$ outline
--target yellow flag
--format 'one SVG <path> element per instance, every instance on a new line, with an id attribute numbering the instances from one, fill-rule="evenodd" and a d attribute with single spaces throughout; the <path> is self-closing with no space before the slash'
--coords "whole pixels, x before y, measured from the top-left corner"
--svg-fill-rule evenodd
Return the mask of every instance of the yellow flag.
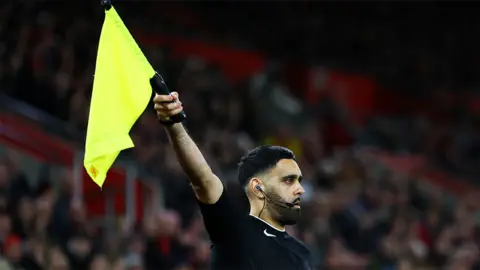
<path id="1" fill-rule="evenodd" d="M 156 73 L 147 60 L 117 13 L 113 7 L 106 11 L 105 19 L 101 33 L 97 55 L 94 82 L 87 131 L 84 162 L 85 169 L 95 183 L 102 187 L 108 171 L 121 151 L 134 146 L 129 134 L 131 128 L 146 108 L 152 95 L 152 90 L 149 80 Z"/>

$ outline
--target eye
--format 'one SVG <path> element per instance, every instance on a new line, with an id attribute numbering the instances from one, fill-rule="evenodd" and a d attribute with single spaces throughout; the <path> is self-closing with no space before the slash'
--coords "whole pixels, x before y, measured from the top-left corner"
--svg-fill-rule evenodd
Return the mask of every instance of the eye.
<path id="1" fill-rule="evenodd" d="M 294 183 L 295 179 L 294 177 L 285 177 L 284 180 L 285 183 L 290 185 L 290 184 Z"/>

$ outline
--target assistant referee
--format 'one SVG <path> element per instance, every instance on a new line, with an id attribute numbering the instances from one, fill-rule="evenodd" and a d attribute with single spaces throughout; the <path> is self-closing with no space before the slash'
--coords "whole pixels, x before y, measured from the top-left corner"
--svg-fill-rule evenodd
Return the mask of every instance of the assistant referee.
<path id="1" fill-rule="evenodd" d="M 288 234 L 285 230 L 285 226 L 295 224 L 301 213 L 300 198 L 304 191 L 301 184 L 302 174 L 293 154 L 289 149 L 277 146 L 260 146 L 251 151 L 240 160 L 238 171 L 238 181 L 243 186 L 250 203 L 250 214 L 241 212 L 234 204 L 227 193 L 222 182 L 212 171 L 202 154 L 181 123 L 173 123 L 169 118 L 182 112 L 183 108 L 176 92 L 172 92 L 171 95 L 156 95 L 154 99 L 154 107 L 157 112 L 160 122 L 164 124 L 179 162 L 189 178 L 196 195 L 212 245 L 211 269 L 216 270 L 250 269 L 279 270 L 306 270 L 313 269 L 309 250 L 300 242 Z"/>

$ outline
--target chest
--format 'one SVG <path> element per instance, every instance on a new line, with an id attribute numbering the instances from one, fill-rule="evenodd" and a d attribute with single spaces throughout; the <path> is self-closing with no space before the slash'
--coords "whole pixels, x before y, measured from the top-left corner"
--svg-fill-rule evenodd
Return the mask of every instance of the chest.
<path id="1" fill-rule="evenodd" d="M 302 270 L 308 270 L 312 269 L 310 265 L 308 250 L 294 238 L 281 236 L 275 237 L 268 237 L 264 236 L 259 236 L 258 241 L 250 242 L 250 244 L 245 246 L 249 249 L 245 251 L 247 252 L 253 253 L 255 264 L 258 268 L 254 269 Z"/>

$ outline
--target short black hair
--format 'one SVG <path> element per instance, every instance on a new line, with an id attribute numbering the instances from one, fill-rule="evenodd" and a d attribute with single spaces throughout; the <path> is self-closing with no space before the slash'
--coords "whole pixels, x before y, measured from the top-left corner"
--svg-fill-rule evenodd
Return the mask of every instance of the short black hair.
<path id="1" fill-rule="evenodd" d="M 279 146 L 262 145 L 250 151 L 244 156 L 241 159 L 238 165 L 238 173 L 237 178 L 241 186 L 244 187 L 248 184 L 250 179 L 254 176 L 260 173 L 264 172 L 273 167 L 282 159 L 290 159 L 295 160 L 295 156 L 293 152 L 287 148 Z"/>

